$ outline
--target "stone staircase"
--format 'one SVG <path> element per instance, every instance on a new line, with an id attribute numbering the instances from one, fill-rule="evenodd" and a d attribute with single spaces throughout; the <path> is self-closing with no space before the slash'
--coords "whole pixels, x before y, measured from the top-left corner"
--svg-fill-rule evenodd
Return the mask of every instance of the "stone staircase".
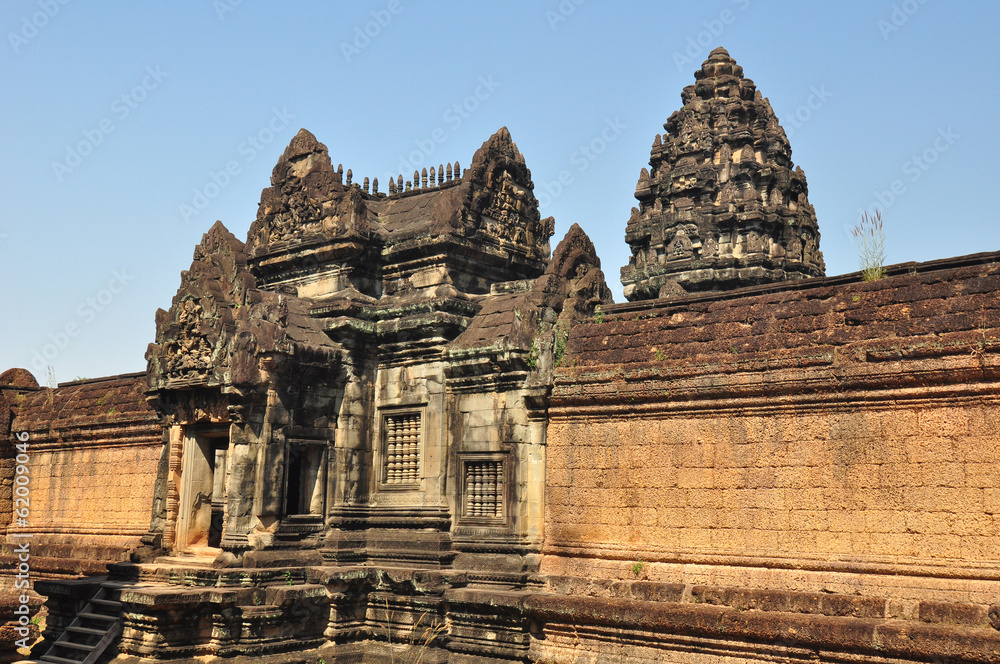
<path id="1" fill-rule="evenodd" d="M 52 643 L 48 650 L 36 660 L 24 660 L 24 664 L 95 664 L 119 635 L 122 627 L 121 616 L 122 606 L 120 601 L 121 585 L 113 583 L 104 583 L 78 614 L 62 635 Z"/>

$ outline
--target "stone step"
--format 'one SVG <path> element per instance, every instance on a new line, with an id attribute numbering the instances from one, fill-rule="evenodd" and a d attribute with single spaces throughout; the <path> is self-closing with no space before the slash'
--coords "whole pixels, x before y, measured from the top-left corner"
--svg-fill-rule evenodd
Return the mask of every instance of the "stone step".
<path id="1" fill-rule="evenodd" d="M 79 644 L 72 641 L 65 640 L 63 641 L 57 641 L 53 643 L 53 647 L 59 647 L 83 651 L 88 653 L 94 650 L 95 646 L 93 645 Z"/>
<path id="2" fill-rule="evenodd" d="M 107 630 L 96 629 L 79 626 L 71 626 L 66 627 L 67 632 L 76 633 L 93 636 L 102 636 L 106 634 Z"/>
<path id="3" fill-rule="evenodd" d="M 152 563 L 148 563 L 140 567 L 153 568 L 164 566 L 173 566 L 187 568 L 211 569 L 216 556 L 182 556 L 164 556 L 157 558 Z"/>
<path id="4" fill-rule="evenodd" d="M 78 617 L 96 620 L 112 621 L 118 621 L 118 615 L 109 615 L 86 612 L 82 612 L 78 614 L 77 613 Z"/>
<path id="5" fill-rule="evenodd" d="M 42 662 L 47 662 L 57 664 L 81 664 L 82 660 L 76 659 L 69 659 L 49 654 L 46 654 L 41 657 Z"/>
<path id="6" fill-rule="evenodd" d="M 59 639 L 52 643 L 47 652 L 38 658 L 38 662 L 52 664 L 94 664 L 101 656 L 121 631 L 120 615 L 122 608 L 121 602 L 111 597 L 120 597 L 121 587 L 106 587 L 102 585 L 84 608 L 67 627 Z M 88 627 L 80 621 L 92 621 Z M 85 642 L 97 640 L 94 644 Z"/>

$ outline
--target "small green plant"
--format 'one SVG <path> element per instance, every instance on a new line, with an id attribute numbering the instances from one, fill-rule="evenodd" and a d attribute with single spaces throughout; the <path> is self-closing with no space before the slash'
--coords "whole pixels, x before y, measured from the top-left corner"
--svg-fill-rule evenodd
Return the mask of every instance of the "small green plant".
<path id="1" fill-rule="evenodd" d="M 533 369 L 537 368 L 540 353 L 540 349 L 537 337 L 533 338 L 531 348 L 525 362 L 529 369 Z"/>
<path id="2" fill-rule="evenodd" d="M 885 234 L 880 211 L 876 210 L 875 217 L 870 217 L 867 212 L 863 212 L 861 220 L 851 231 L 858 243 L 862 280 L 868 282 L 883 278 L 887 274 L 884 266 L 885 256 Z"/>
<path id="3" fill-rule="evenodd" d="M 293 578 L 291 570 L 285 570 L 284 575 L 285 580 L 286 584 L 290 586 L 293 585 Z"/>
<path id="4" fill-rule="evenodd" d="M 631 569 L 633 576 L 638 578 L 641 574 L 644 568 L 644 563 L 640 561 L 637 561 L 632 564 Z"/>
<path id="5" fill-rule="evenodd" d="M 107 414 L 109 415 L 113 415 L 116 413 L 116 409 L 115 406 L 112 406 L 108 409 Z"/>
<path id="6" fill-rule="evenodd" d="M 564 357 L 569 335 L 568 327 L 557 325 L 554 332 L 554 361 L 556 366 L 561 366 Z"/>
<path id="7" fill-rule="evenodd" d="M 861 296 L 858 294 L 856 294 L 852 296 L 852 300 L 853 302 L 857 302 L 861 300 Z"/>
<path id="8" fill-rule="evenodd" d="M 111 393 L 107 392 L 99 398 L 96 403 L 99 406 L 103 406 L 107 401 Z"/>
<path id="9" fill-rule="evenodd" d="M 541 353 L 541 348 L 539 340 L 544 332 L 544 322 L 540 316 L 536 322 L 536 331 L 532 341 L 529 353 L 526 359 L 526 363 L 529 369 L 533 369 L 537 368 Z"/>
<path id="10" fill-rule="evenodd" d="M 254 596 L 253 600 L 255 605 L 259 606 L 263 604 L 263 599 L 261 595 L 255 593 Z"/>
<path id="11" fill-rule="evenodd" d="M 594 317 L 595 323 L 600 324 L 604 323 L 604 313 L 601 305 L 596 305 L 594 312 Z"/>
<path id="12" fill-rule="evenodd" d="M 655 348 L 655 354 L 657 361 L 661 362 L 667 360 L 666 355 L 662 349 L 657 348 L 656 350 Z"/>

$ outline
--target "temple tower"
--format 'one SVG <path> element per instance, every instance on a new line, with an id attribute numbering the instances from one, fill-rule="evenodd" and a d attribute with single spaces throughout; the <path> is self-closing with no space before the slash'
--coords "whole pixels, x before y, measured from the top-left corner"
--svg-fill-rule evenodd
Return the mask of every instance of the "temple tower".
<path id="1" fill-rule="evenodd" d="M 639 300 L 703 291 L 717 291 L 826 274 L 815 211 L 808 201 L 805 173 L 792 165 L 790 144 L 769 103 L 725 49 L 715 49 L 695 74 L 696 83 L 682 90 L 683 107 L 672 114 L 664 126 L 667 133 L 655 136 L 648 169 L 642 168 L 635 194 L 640 206 L 633 209 L 625 231 L 632 255 L 621 276 L 626 299 Z"/>

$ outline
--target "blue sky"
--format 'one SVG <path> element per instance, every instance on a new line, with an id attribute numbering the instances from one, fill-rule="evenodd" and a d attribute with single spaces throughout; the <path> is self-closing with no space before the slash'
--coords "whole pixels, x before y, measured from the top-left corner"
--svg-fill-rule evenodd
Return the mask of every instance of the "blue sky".
<path id="1" fill-rule="evenodd" d="M 26 366 L 44 383 L 46 363 L 59 381 L 145 369 L 144 350 L 155 335 L 155 309 L 168 307 L 201 236 L 217 218 L 244 239 L 275 161 L 300 126 L 312 131 L 355 178 L 378 177 L 383 189 L 402 166 L 469 161 L 476 148 L 506 124 L 530 167 L 543 213 L 557 219 L 553 248 L 572 223 L 579 223 L 594 240 L 617 301 L 622 301 L 618 272 L 629 256 L 623 237 L 639 170 L 648 163 L 650 145 L 712 47 L 725 46 L 779 113 L 817 211 L 828 275 L 857 270 L 857 250 L 847 232 L 866 207 L 884 211 L 888 262 L 927 260 L 1000 248 L 994 160 L 1000 149 L 997 127 L 1000 3 L 929 0 L 850 0 L 821 3 L 720 0 L 704 2 L 610 2 L 567 0 L 455 3 L 384 0 L 344 3 L 311 1 L 185 0 L 163 3 L 8 0 L 0 12 L 0 108 L 4 202 L 0 228 L 5 323 L 0 329 L 0 368 Z"/>

